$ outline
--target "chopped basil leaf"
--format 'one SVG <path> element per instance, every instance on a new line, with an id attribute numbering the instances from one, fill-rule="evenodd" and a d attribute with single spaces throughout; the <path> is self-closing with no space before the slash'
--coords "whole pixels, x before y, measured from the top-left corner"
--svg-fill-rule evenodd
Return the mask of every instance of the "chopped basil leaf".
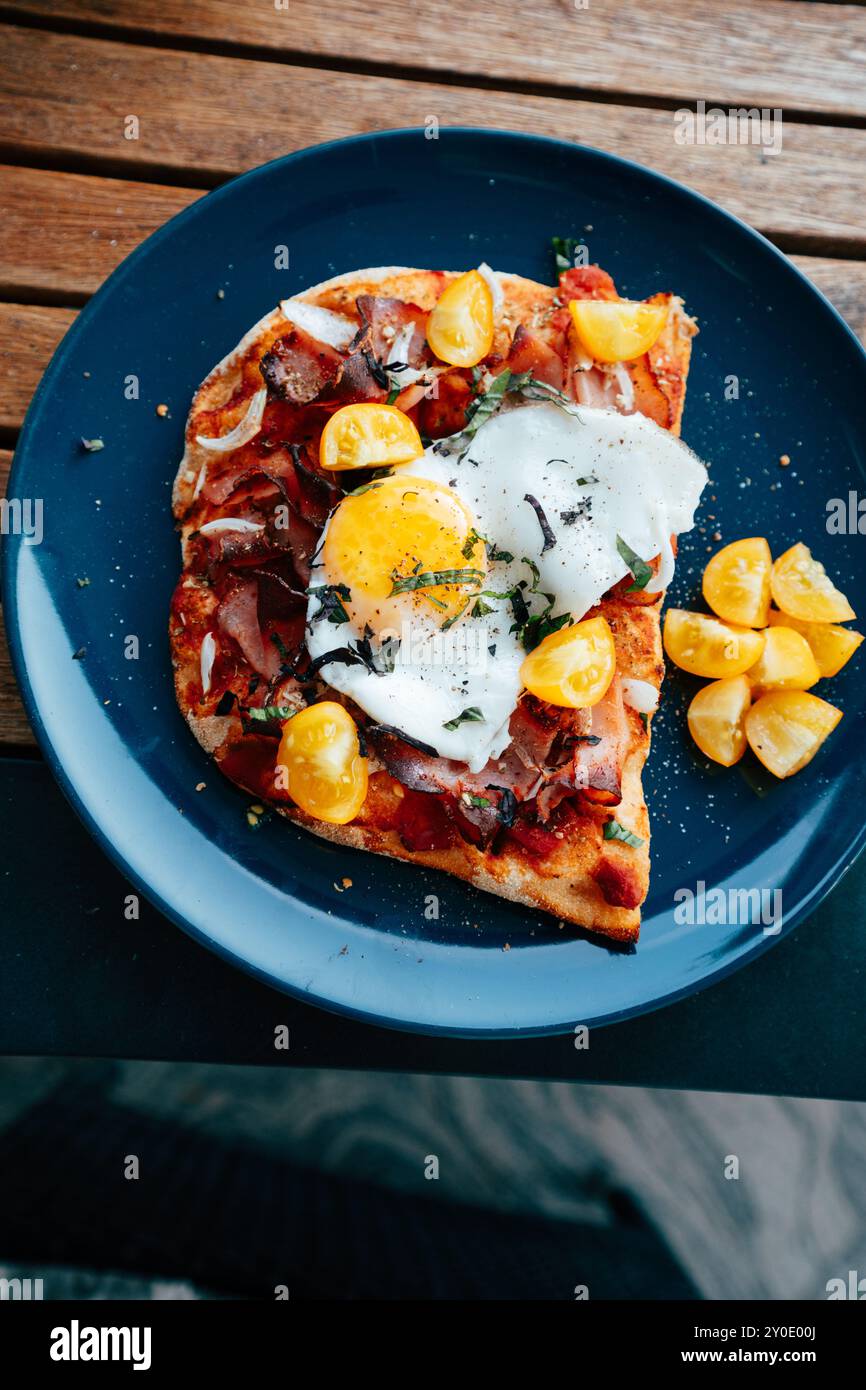
<path id="1" fill-rule="evenodd" d="M 643 839 L 624 827 L 613 818 L 604 824 L 603 835 L 604 840 L 619 840 L 631 846 L 638 847 L 644 844 Z"/>
<path id="2" fill-rule="evenodd" d="M 498 816 L 503 826 L 507 828 L 513 824 L 516 816 L 518 802 L 514 793 L 510 788 L 489 783 L 487 789 L 497 791 L 501 793 L 497 811 Z"/>
<path id="3" fill-rule="evenodd" d="M 398 385 L 394 385 L 390 390 L 387 397 L 386 404 L 390 406 L 394 405 L 395 401 L 401 393 L 402 388 Z"/>
<path id="4" fill-rule="evenodd" d="M 324 618 L 335 624 L 341 624 L 349 621 L 349 615 L 344 606 L 344 601 L 350 600 L 351 596 L 349 588 L 345 584 L 325 585 L 311 587 L 307 593 L 319 596 L 320 606 L 311 621 L 316 622 Z"/>
<path id="5" fill-rule="evenodd" d="M 484 544 L 486 549 L 490 544 L 473 526 L 470 530 L 461 552 L 465 559 L 471 559 L 473 551 L 479 542 Z"/>
<path id="6" fill-rule="evenodd" d="M 441 631 L 444 632 L 450 629 L 454 624 L 462 615 L 468 606 L 471 599 L 467 598 L 455 613 L 442 624 Z"/>
<path id="7" fill-rule="evenodd" d="M 475 617 L 482 617 L 494 611 L 492 605 L 487 604 L 479 597 L 475 603 L 471 611 L 470 616 Z"/>
<path id="8" fill-rule="evenodd" d="M 460 798 L 465 804 L 480 808 L 487 808 L 491 806 L 491 802 L 488 798 L 468 792 L 464 792 Z"/>
<path id="9" fill-rule="evenodd" d="M 271 632 L 268 636 L 277 649 L 281 659 L 284 665 L 292 663 L 292 656 L 278 632 Z"/>
<path id="10" fill-rule="evenodd" d="M 392 588 L 389 596 L 393 596 L 401 593 L 449 584 L 464 585 L 480 583 L 484 577 L 483 571 L 471 568 L 416 573 L 408 576 L 392 575 Z"/>
<path id="11" fill-rule="evenodd" d="M 551 617 L 547 609 L 544 613 L 532 616 L 524 627 L 520 635 L 523 647 L 528 652 L 533 650 L 548 636 L 564 627 L 572 624 L 574 620 L 571 614 L 567 612 Z"/>
<path id="12" fill-rule="evenodd" d="M 578 247 L 584 244 L 579 238 L 554 236 L 550 239 L 554 256 L 557 273 L 561 274 L 575 267 L 575 252 Z"/>
<path id="13" fill-rule="evenodd" d="M 449 731 L 453 731 L 457 729 L 459 725 L 465 722 L 478 722 L 484 720 L 484 716 L 480 708 L 473 706 L 466 709 L 453 719 L 444 723 L 442 727 Z"/>
<path id="14" fill-rule="evenodd" d="M 636 553 L 621 536 L 617 535 L 616 539 L 617 551 L 626 564 L 633 577 L 634 582 L 629 586 L 628 592 L 644 589 L 652 576 L 652 570 L 649 564 Z"/>
<path id="15" fill-rule="evenodd" d="M 362 495 L 370 490 L 376 489 L 382 486 L 382 480 L 373 480 L 362 485 L 346 495 L 354 497 Z"/>
<path id="16" fill-rule="evenodd" d="M 270 722 L 275 721 L 284 721 L 292 718 L 297 711 L 294 707 L 266 705 L 258 708 L 248 708 L 244 710 L 245 717 L 252 721 Z"/>

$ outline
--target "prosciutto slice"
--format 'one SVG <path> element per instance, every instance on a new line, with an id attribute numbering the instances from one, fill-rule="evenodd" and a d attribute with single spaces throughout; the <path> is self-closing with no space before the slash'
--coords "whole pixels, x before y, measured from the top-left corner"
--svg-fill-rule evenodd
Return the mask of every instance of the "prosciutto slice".
<path id="1" fill-rule="evenodd" d="M 252 578 L 235 581 L 217 608 L 217 623 L 221 632 L 235 641 L 249 664 L 254 670 L 270 681 L 279 674 L 281 663 L 276 645 L 264 639 L 260 626 L 258 610 L 258 580 Z"/>
<path id="2" fill-rule="evenodd" d="M 263 355 L 259 367 L 270 395 L 296 406 L 307 404 L 320 395 L 337 376 L 343 363 L 343 355 L 336 349 L 315 339 L 301 329 L 293 327 L 289 332 L 276 340 L 268 352 Z"/>
<path id="3" fill-rule="evenodd" d="M 536 379 L 542 381 L 558 390 L 563 390 L 565 375 L 565 364 L 561 355 L 551 346 L 538 336 L 526 329 L 524 325 L 519 325 L 515 332 L 507 359 L 507 366 L 515 373 L 531 372 Z"/>
<path id="4" fill-rule="evenodd" d="M 369 345 L 375 357 L 381 362 L 387 362 L 396 339 L 407 343 L 406 349 L 400 351 L 399 360 L 414 369 L 420 369 L 432 360 L 426 341 L 427 313 L 418 306 L 395 298 L 369 295 L 357 297 L 356 306 L 362 322 L 370 328 Z M 406 330 L 411 324 L 413 330 L 411 337 Z"/>

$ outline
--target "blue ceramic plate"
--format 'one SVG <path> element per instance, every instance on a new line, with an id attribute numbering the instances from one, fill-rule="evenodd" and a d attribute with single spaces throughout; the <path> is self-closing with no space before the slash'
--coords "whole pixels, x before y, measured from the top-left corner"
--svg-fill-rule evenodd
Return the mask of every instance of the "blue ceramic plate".
<path id="1" fill-rule="evenodd" d="M 686 404 L 684 437 L 712 466 L 699 529 L 684 540 L 672 602 L 693 603 L 714 530 L 726 539 L 764 533 L 776 553 L 803 536 L 855 602 L 866 592 L 866 547 L 861 536 L 828 534 L 825 504 L 862 487 L 866 410 L 866 362 L 857 341 L 821 295 L 762 237 L 692 192 L 633 164 L 567 143 L 506 133 L 444 129 L 436 142 L 413 130 L 365 136 L 298 153 L 245 175 L 198 201 L 136 250 L 85 308 L 60 347 L 31 406 L 14 465 L 9 495 L 43 500 L 44 540 L 35 546 L 13 536 L 4 547 L 5 601 L 13 658 L 34 727 L 59 782 L 101 845 L 161 910 L 202 943 L 282 989 L 337 1011 L 402 1028 L 486 1036 L 566 1030 L 576 1022 L 614 1021 L 680 997 L 739 967 L 779 939 L 757 924 L 682 924 L 675 919 L 675 893 L 706 888 L 781 890 L 786 933 L 835 885 L 864 841 L 866 684 L 858 659 L 820 691 L 845 709 L 845 721 L 807 770 L 788 783 L 769 784 L 753 761 L 723 772 L 696 754 L 685 730 L 686 680 L 670 673 L 645 782 L 653 825 L 653 875 L 639 947 L 625 952 L 558 928 L 550 918 L 474 891 L 447 877 L 329 845 L 275 818 L 250 830 L 246 798 L 219 775 L 189 734 L 175 706 L 168 659 L 167 610 L 180 559 L 168 503 L 190 397 L 207 371 L 277 299 L 346 269 L 382 264 L 461 268 L 480 263 L 551 281 L 550 235 L 585 235 L 590 252 L 633 297 L 674 288 L 700 320 Z M 275 269 L 275 246 L 289 247 L 290 269 Z M 102 452 L 83 452 L 80 437 L 105 439 Z"/>

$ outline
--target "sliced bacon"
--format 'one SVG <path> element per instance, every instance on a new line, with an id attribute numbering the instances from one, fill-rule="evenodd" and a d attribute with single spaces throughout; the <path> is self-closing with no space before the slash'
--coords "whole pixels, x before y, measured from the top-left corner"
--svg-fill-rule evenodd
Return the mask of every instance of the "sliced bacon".
<path id="1" fill-rule="evenodd" d="M 466 409 L 472 399 L 473 393 L 472 386 L 466 376 L 454 371 L 439 376 L 432 391 L 419 405 L 419 431 L 433 440 L 457 433 L 466 426 Z"/>
<path id="2" fill-rule="evenodd" d="M 400 352 L 400 360 L 416 370 L 432 361 L 426 340 L 427 313 L 417 305 L 391 297 L 362 295 L 356 299 L 356 306 L 363 324 L 369 325 L 370 332 L 369 343 L 376 358 L 381 362 L 386 362 L 396 339 L 411 324 L 414 330 L 406 353 Z"/>
<path id="3" fill-rule="evenodd" d="M 498 810 L 501 788 L 508 788 L 518 800 L 527 796 L 538 781 L 538 770 L 525 766 L 511 746 L 499 758 L 489 761 L 480 772 L 472 773 L 463 763 L 425 753 L 392 734 L 373 734 L 377 751 L 389 773 L 406 787 L 417 792 L 446 794 L 449 812 L 466 838 L 487 844 L 501 828 L 502 820 Z M 473 804 L 473 796 L 491 804 L 481 806 Z"/>
<path id="4" fill-rule="evenodd" d="M 291 508 L 288 516 L 287 545 L 291 552 L 293 567 L 300 582 L 306 588 L 310 582 L 312 559 L 318 547 L 321 533 L 320 528 Z"/>
<path id="5" fill-rule="evenodd" d="M 221 770 L 232 780 L 263 800 L 281 801 L 286 802 L 290 800 L 288 793 L 275 784 L 275 774 L 277 746 L 273 738 L 265 735 L 247 734 L 244 738 L 234 743 L 220 759 Z"/>
<path id="6" fill-rule="evenodd" d="M 293 496 L 303 516 L 315 525 L 323 527 L 331 510 L 338 504 L 341 494 L 333 477 L 320 468 L 307 449 L 296 445 L 291 448 L 295 481 L 297 485 L 297 491 Z"/>
<path id="7" fill-rule="evenodd" d="M 569 353 L 568 381 L 569 393 L 578 404 L 590 408 L 597 408 L 617 410 L 621 408 L 621 387 L 613 375 L 604 371 L 597 365 L 584 367 L 585 356 L 579 346 L 575 346 Z"/>
<path id="8" fill-rule="evenodd" d="M 609 805 L 621 800 L 623 767 L 630 742 L 630 731 L 623 701 L 620 678 L 617 674 L 602 700 L 592 707 L 590 737 L 599 739 L 598 743 L 583 742 L 578 744 L 575 756 L 575 785 L 588 791 L 590 800 L 613 798 Z M 591 796 L 593 792 L 604 794 L 603 798 Z"/>
<path id="9" fill-rule="evenodd" d="M 278 560 L 267 561 L 263 566 L 255 568 L 251 573 L 259 582 L 259 612 L 262 620 L 292 618 L 300 612 L 305 618 L 307 603 L 307 592 L 294 582 L 294 575 L 289 576 L 283 571 L 286 561 L 282 557 Z M 298 644 L 305 638 L 303 622 L 297 636 Z"/>
<path id="10" fill-rule="evenodd" d="M 258 608 L 258 581 L 252 578 L 236 581 L 222 600 L 217 610 L 217 623 L 222 633 L 236 642 L 250 666 L 268 680 L 274 679 L 280 672 L 280 658 L 275 644 L 265 640 L 260 627 Z"/>
<path id="11" fill-rule="evenodd" d="M 388 395 L 387 379 L 381 366 L 377 361 L 370 347 L 364 347 L 345 358 L 335 379 L 322 394 L 322 398 L 341 406 L 358 402 L 384 401 Z"/>
<path id="12" fill-rule="evenodd" d="M 322 343 L 297 327 L 292 327 L 288 333 L 275 340 L 269 351 L 263 355 L 259 365 L 261 373 L 271 395 L 293 405 L 304 405 L 315 399 L 337 377 L 343 362 L 343 355 L 330 345 Z"/>
<path id="13" fill-rule="evenodd" d="M 285 493 L 288 477 L 294 471 L 290 461 L 276 459 L 266 465 L 256 460 L 245 449 L 231 456 L 229 467 L 217 474 L 208 476 L 202 488 L 202 495 L 205 501 L 220 508 L 245 486 L 253 493 L 267 487 Z"/>
<path id="14" fill-rule="evenodd" d="M 515 373 L 531 372 L 533 376 L 559 390 L 563 389 L 565 374 L 565 363 L 559 353 L 541 338 L 527 330 L 524 325 L 519 325 L 515 332 L 507 359 L 507 366 Z"/>

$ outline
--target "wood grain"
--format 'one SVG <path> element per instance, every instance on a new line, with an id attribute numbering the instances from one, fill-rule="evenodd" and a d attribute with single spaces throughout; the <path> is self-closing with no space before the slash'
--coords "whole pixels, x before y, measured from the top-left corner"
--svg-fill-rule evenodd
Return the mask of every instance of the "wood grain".
<path id="1" fill-rule="evenodd" d="M 58 343 L 75 317 L 74 310 L 4 303 L 0 303 L 0 370 L 3 384 L 0 388 L 0 428 L 18 430 L 31 397 Z"/>
<path id="2" fill-rule="evenodd" d="M 235 0 L 84 0 L 29 0 L 4 7 L 10 13 L 97 26 L 99 32 L 167 36 L 181 47 L 194 39 L 225 49 L 244 45 L 269 56 L 310 58 L 408 69 L 609 94 L 630 93 L 665 101 L 707 101 L 866 116 L 863 61 L 866 56 L 866 13 L 858 6 L 771 0 L 726 0 L 724 6 L 708 0 L 533 0 L 533 5 L 455 5 L 439 0 L 378 0 L 374 8 L 365 0 L 258 0 L 239 5 Z"/>
<path id="3" fill-rule="evenodd" d="M 786 123 L 782 153 L 762 159 L 757 146 L 677 145 L 673 113 L 666 111 L 506 93 L 373 76 L 359 78 L 344 73 L 156 49 L 9 27 L 4 32 L 7 59 L 0 74 L 0 155 L 20 163 L 42 161 L 105 173 L 206 185 L 283 153 L 327 139 L 388 127 L 421 126 L 432 116 L 443 126 L 458 124 L 516 128 L 592 145 L 638 160 L 701 190 L 794 251 L 866 256 L 861 184 L 866 158 L 866 130 Z M 125 116 L 139 117 L 139 139 L 124 139 Z M 419 134 L 419 162 L 432 144 Z M 41 252 L 22 246 L 22 255 L 30 260 Z"/>
<path id="4" fill-rule="evenodd" d="M 0 166 L 0 180 L 3 186 L 3 216 L 0 220 L 0 296 L 7 299 L 49 299 L 79 304 L 95 291 L 121 260 L 152 231 L 201 195 L 199 191 L 22 168 Z"/>

